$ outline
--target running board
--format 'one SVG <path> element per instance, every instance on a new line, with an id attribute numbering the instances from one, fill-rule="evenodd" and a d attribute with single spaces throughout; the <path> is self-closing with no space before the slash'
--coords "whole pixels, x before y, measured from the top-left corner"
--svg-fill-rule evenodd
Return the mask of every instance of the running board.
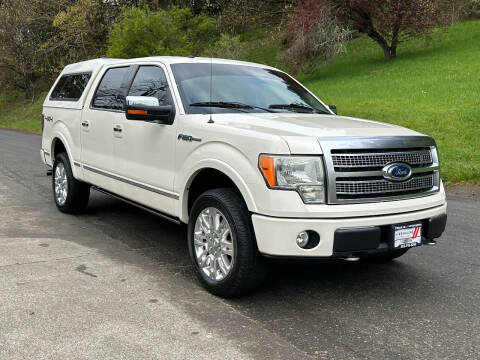
<path id="1" fill-rule="evenodd" d="M 181 224 L 181 221 L 177 218 L 166 214 L 156 210 L 137 203 L 131 200 L 127 199 L 122 196 L 115 194 L 111 192 L 95 186 L 92 186 L 92 189 L 105 194 L 111 196 L 129 204 L 148 212 L 160 217 L 164 219 L 179 225 Z"/>

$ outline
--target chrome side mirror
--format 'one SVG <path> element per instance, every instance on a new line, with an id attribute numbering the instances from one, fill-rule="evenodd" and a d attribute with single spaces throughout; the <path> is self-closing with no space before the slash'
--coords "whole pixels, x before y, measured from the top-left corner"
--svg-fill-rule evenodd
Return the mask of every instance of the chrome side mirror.
<path id="1" fill-rule="evenodd" d="M 172 125 L 175 115 L 175 108 L 171 105 L 160 106 L 158 99 L 154 97 L 132 96 L 126 96 L 126 104 L 125 108 L 126 118 L 130 120 L 136 120 L 152 122 L 168 125 Z"/>

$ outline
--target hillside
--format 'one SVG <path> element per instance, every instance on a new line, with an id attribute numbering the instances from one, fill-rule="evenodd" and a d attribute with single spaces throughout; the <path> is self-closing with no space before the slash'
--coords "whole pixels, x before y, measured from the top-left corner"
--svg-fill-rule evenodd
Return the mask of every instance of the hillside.
<path id="1" fill-rule="evenodd" d="M 0 128 L 5 128 L 26 131 L 34 133 L 41 133 L 41 118 L 42 106 L 45 95 L 44 93 L 42 94 L 33 102 L 24 98 L 23 94 L 17 93 L 0 93 L 0 107 L 2 110 L 0 113 Z"/>
<path id="2" fill-rule="evenodd" d="M 367 38 L 358 38 L 348 43 L 348 52 L 314 74 L 297 76 L 325 102 L 337 105 L 340 114 L 393 123 L 411 128 L 435 137 L 439 147 L 442 167 L 442 177 L 449 182 L 480 182 L 480 25 L 480 21 L 471 21 L 458 24 L 433 36 L 429 46 L 425 47 L 425 40 L 411 40 L 400 45 L 398 58 L 394 62 L 384 63 L 380 48 Z M 14 96 L 0 93 L 0 127 L 16 129 L 39 133 L 41 106 L 45 93 L 32 103 L 20 95 Z"/>
<path id="3" fill-rule="evenodd" d="M 439 148 L 443 178 L 453 182 L 466 181 L 480 182 L 480 21 L 472 21 L 458 24 L 439 34 L 434 35 L 429 47 L 425 47 L 425 40 L 414 40 L 401 44 L 398 57 L 394 62 L 384 63 L 380 48 L 367 38 L 361 38 L 351 41 L 348 46 L 348 53 L 311 75 L 297 77 L 327 103 L 337 105 L 340 114 L 393 123 L 411 128 L 435 137 Z"/>

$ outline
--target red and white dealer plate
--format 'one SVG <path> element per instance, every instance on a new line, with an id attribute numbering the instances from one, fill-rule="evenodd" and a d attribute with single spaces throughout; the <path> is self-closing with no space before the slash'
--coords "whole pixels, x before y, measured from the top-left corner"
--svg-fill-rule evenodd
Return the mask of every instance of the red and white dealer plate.
<path id="1" fill-rule="evenodd" d="M 418 246 L 422 245 L 422 224 L 418 223 L 412 224 L 394 225 L 394 248 L 406 248 Z"/>

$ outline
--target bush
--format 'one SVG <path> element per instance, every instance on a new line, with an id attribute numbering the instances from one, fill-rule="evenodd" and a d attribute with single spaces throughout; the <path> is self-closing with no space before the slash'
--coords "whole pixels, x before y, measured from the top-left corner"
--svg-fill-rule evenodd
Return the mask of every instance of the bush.
<path id="1" fill-rule="evenodd" d="M 199 54 L 214 34 L 215 30 L 214 20 L 205 15 L 194 15 L 189 8 L 170 7 L 166 10 L 161 10 L 153 12 L 145 8 L 135 8 L 125 9 L 121 20 L 113 26 L 108 38 L 108 48 L 107 53 L 108 57 L 127 58 L 166 55 L 173 55 L 186 56 Z"/>

